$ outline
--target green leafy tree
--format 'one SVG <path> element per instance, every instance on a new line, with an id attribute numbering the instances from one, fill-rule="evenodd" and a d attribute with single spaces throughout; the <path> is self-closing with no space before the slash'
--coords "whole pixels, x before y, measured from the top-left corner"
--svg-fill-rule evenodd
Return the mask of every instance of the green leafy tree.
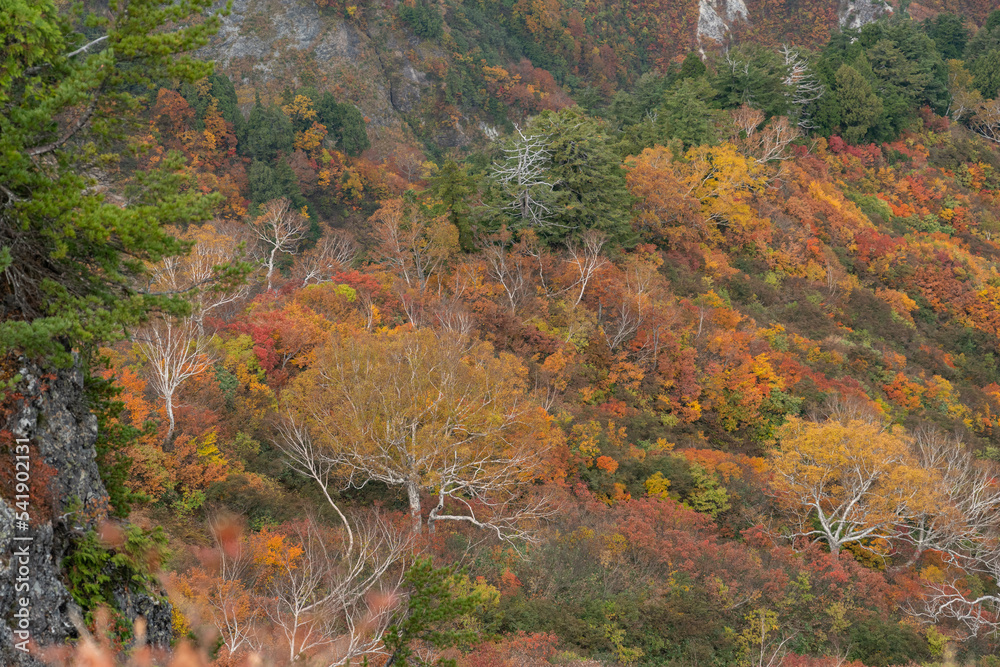
<path id="1" fill-rule="evenodd" d="M 857 143 L 865 137 L 870 127 L 879 120 L 883 112 L 882 102 L 875 93 L 870 83 L 854 68 L 844 63 L 836 73 L 836 94 L 840 107 L 844 138 L 851 143 Z"/>
<path id="2" fill-rule="evenodd" d="M 123 519 L 129 515 L 132 503 L 152 500 L 148 496 L 131 491 L 125 484 L 132 466 L 132 460 L 125 452 L 126 446 L 140 437 L 155 433 L 157 425 L 152 421 L 146 422 L 141 429 L 119 419 L 125 404 L 117 398 L 122 390 L 110 379 L 89 375 L 86 385 L 89 402 L 98 421 L 98 437 L 95 443 L 99 474 L 107 492 L 112 515 Z"/>
<path id="3" fill-rule="evenodd" d="M 699 145 L 715 143 L 715 123 L 718 113 L 712 102 L 715 92 L 710 83 L 704 78 L 683 79 L 676 87 L 666 93 L 657 118 L 661 128 L 660 132 L 661 138 L 657 143 L 665 144 L 667 139 L 673 138 L 681 140 L 686 148 Z"/>
<path id="4" fill-rule="evenodd" d="M 948 106 L 948 69 L 936 46 L 934 40 L 921 30 L 915 22 L 899 16 L 894 16 L 865 26 L 860 33 L 859 41 L 862 45 L 875 75 L 878 79 L 879 95 L 900 95 L 910 101 L 907 111 L 908 117 L 914 117 L 917 106 L 927 105 L 942 114 Z M 895 128 L 903 128 L 908 119 L 892 122 Z M 854 64 L 859 70 L 864 68 Z"/>
<path id="5" fill-rule="evenodd" d="M 443 33 L 444 21 L 440 11 L 435 4 L 426 0 L 417 0 L 411 4 L 402 3 L 399 8 L 399 17 L 409 25 L 418 36 L 427 39 L 438 39 Z"/>
<path id="6" fill-rule="evenodd" d="M 459 230 L 459 241 L 463 250 L 469 251 L 474 248 L 470 223 L 471 208 L 469 204 L 469 198 L 475 188 L 472 178 L 468 175 L 467 171 L 452 160 L 448 160 L 430 180 L 429 191 L 435 199 L 439 200 L 442 211 L 434 211 L 435 214 L 446 213 L 450 222 Z"/>
<path id="7" fill-rule="evenodd" d="M 963 59 L 968 68 L 979 58 L 997 48 L 1000 47 L 1000 26 L 988 27 L 985 26 L 977 31 L 967 43 L 965 50 Z"/>
<path id="8" fill-rule="evenodd" d="M 836 75 L 842 65 L 852 63 L 864 54 L 859 38 L 858 31 L 850 29 L 833 33 L 816 62 L 816 72 L 827 92 L 806 108 L 817 133 L 828 136 L 840 131 L 838 127 L 841 122 L 841 107 L 836 91 Z"/>
<path id="9" fill-rule="evenodd" d="M 191 125 L 194 130 L 199 131 L 204 131 L 204 117 L 212 98 L 207 94 L 203 94 L 191 83 L 185 82 L 179 87 L 179 92 L 189 105 L 194 112 L 194 117 Z"/>
<path id="10" fill-rule="evenodd" d="M 88 350 L 119 335 L 125 326 L 141 321 L 153 309 L 182 311 L 186 304 L 176 296 L 145 293 L 139 287 L 147 273 L 146 263 L 183 252 L 185 247 L 162 228 L 208 219 L 217 200 L 183 188 L 182 158 L 171 154 L 156 172 L 136 175 L 127 208 L 107 203 L 87 173 L 99 173 L 139 110 L 153 80 L 195 81 L 210 74 L 211 64 L 194 60 L 187 52 L 203 46 L 219 27 L 219 15 L 211 12 L 212 0 L 122 2 L 111 0 L 102 16 L 63 16 L 51 0 L 8 0 L 0 13 L 0 165 L 0 351 L 15 350 L 65 366 L 72 363 L 71 350 Z M 200 21 L 185 24 L 187 17 L 201 15 Z M 84 25 L 90 41 L 74 26 Z"/>
<path id="11" fill-rule="evenodd" d="M 366 123 L 364 117 L 359 109 L 352 104 L 341 104 L 341 124 L 338 131 L 338 145 L 347 155 L 358 156 L 371 145 L 367 134 Z"/>
<path id="12" fill-rule="evenodd" d="M 248 179 L 252 205 L 259 205 L 267 201 L 280 198 L 285 194 L 275 170 L 267 164 L 258 160 L 254 160 L 248 172 Z"/>
<path id="13" fill-rule="evenodd" d="M 718 72 L 715 83 L 719 100 L 724 108 L 735 108 L 745 104 L 765 112 L 766 116 L 787 115 L 789 95 L 784 82 L 788 75 L 788 70 L 781 56 L 777 53 L 756 45 L 747 45 L 731 50 L 717 65 Z"/>
<path id="14" fill-rule="evenodd" d="M 337 147 L 348 155 L 353 156 L 359 155 L 370 146 L 364 117 L 358 108 L 348 103 L 338 103 L 331 93 L 325 92 L 316 104 L 317 118 L 327 129 L 329 135 L 335 139 Z"/>
<path id="15" fill-rule="evenodd" d="M 248 119 L 243 128 L 243 135 L 240 139 L 240 146 L 244 154 L 255 160 L 270 163 L 276 159 L 279 153 L 290 154 L 293 148 L 294 133 L 291 121 L 277 105 L 263 106 L 258 94 Z"/>
<path id="16" fill-rule="evenodd" d="M 704 77 L 707 73 L 707 68 L 697 52 L 692 51 L 687 54 L 681 66 L 678 76 L 679 79 L 699 78 Z"/>
<path id="17" fill-rule="evenodd" d="M 623 126 L 633 125 L 641 122 L 662 103 L 663 97 L 669 82 L 668 78 L 652 72 L 647 72 L 640 77 L 631 91 L 619 91 L 613 98 L 608 110 L 608 117 Z"/>
<path id="18" fill-rule="evenodd" d="M 598 121 L 585 115 L 578 109 L 571 108 L 558 112 L 544 111 L 529 124 L 529 131 L 548 137 L 547 148 L 550 162 L 548 176 L 552 184 L 553 208 L 549 227 L 542 230 L 542 236 L 551 241 L 560 241 L 569 237 L 578 237 L 590 228 L 605 232 L 614 243 L 628 245 L 632 240 L 629 212 L 632 200 L 626 185 L 625 173 L 611 139 Z"/>
<path id="19" fill-rule="evenodd" d="M 920 104 L 925 102 L 924 93 L 931 81 L 930 73 L 920 70 L 918 63 L 907 59 L 900 49 L 890 39 L 878 40 L 866 54 L 875 80 L 876 89 L 883 108 L 881 133 L 874 133 L 888 139 L 895 137 L 907 124 Z"/>
<path id="20" fill-rule="evenodd" d="M 973 76 L 973 85 L 982 95 L 986 99 L 995 98 L 1000 90 L 1000 48 L 996 48 L 975 60 L 970 67 L 970 72 Z"/>
<path id="21" fill-rule="evenodd" d="M 991 31 L 995 28 L 1000 27 L 1000 9 L 990 12 L 984 24 L 982 29 L 986 31 Z"/>
<path id="22" fill-rule="evenodd" d="M 923 24 L 923 29 L 929 37 L 933 39 L 938 51 L 944 60 L 955 59 L 961 59 L 966 47 L 969 37 L 969 31 L 966 27 L 964 17 L 949 13 L 942 13 L 931 19 L 926 19 Z"/>
<path id="23" fill-rule="evenodd" d="M 894 16 L 867 25 L 860 30 L 846 30 L 832 36 L 817 63 L 817 72 L 829 93 L 816 101 L 811 117 L 818 131 L 827 135 L 839 132 L 855 141 L 882 141 L 895 139 L 900 132 L 916 120 L 918 108 L 926 105 L 943 114 L 949 105 L 948 69 L 933 39 L 914 22 L 904 17 Z M 850 75 L 842 68 L 846 65 L 855 71 Z"/>
<path id="24" fill-rule="evenodd" d="M 382 640 L 389 654 L 385 667 L 428 667 L 433 664 L 441 667 L 454 666 L 455 660 L 441 660 L 431 663 L 419 657 L 412 645 L 414 641 L 426 642 L 438 649 L 446 648 L 481 639 L 475 631 L 455 629 L 455 621 L 473 612 L 482 602 L 479 592 L 464 594 L 460 591 L 461 573 L 453 566 L 435 568 L 430 558 L 423 558 L 416 561 L 405 575 L 405 582 L 411 588 L 406 611 L 402 618 L 388 628 Z"/>
<path id="25" fill-rule="evenodd" d="M 278 162 L 274 170 L 274 172 L 277 184 L 284 196 L 288 197 L 292 204 L 297 210 L 307 206 L 307 202 L 301 191 L 297 177 L 286 159 L 282 158 Z"/>
<path id="26" fill-rule="evenodd" d="M 237 96 L 234 84 L 225 73 L 214 73 L 208 77 L 211 84 L 211 93 L 218 101 L 218 108 L 224 120 L 233 124 L 237 136 L 241 136 L 243 132 L 243 127 L 245 120 L 238 108 Z"/>

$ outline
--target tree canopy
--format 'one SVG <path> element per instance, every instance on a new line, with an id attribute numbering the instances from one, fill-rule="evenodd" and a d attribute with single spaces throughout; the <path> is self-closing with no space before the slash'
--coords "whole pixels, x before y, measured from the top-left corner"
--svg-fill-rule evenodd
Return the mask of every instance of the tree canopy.
<path id="1" fill-rule="evenodd" d="M 184 26 L 184 20 L 213 6 L 209 0 L 109 3 L 110 20 L 88 16 L 86 36 L 49 1 L 11 0 L 0 14 L 0 33 L 5 44 L 0 81 L 0 262 L 4 274 L 0 286 L 0 347 L 68 364 L 70 349 L 90 347 L 121 333 L 122 326 L 142 319 L 151 309 L 184 309 L 184 303 L 174 296 L 148 293 L 141 288 L 146 262 L 182 252 L 186 247 L 163 230 L 163 225 L 208 219 L 218 198 L 183 188 L 182 158 L 169 156 L 154 172 L 136 174 L 127 207 L 107 200 L 95 176 L 107 165 L 110 147 L 120 141 L 128 119 L 141 107 L 149 82 L 168 77 L 192 82 L 211 73 L 211 64 L 195 60 L 187 53 L 203 45 L 219 26 L 219 15 L 210 13 L 201 21 Z"/>

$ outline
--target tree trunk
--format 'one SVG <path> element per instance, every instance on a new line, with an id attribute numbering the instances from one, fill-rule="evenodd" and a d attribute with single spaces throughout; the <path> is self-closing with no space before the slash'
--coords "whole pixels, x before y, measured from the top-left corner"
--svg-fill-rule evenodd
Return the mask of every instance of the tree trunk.
<path id="1" fill-rule="evenodd" d="M 435 532 L 436 521 L 439 515 L 444 508 L 444 498 L 443 494 L 439 494 L 438 503 L 430 510 L 427 523 L 428 527 L 428 532 L 432 534 Z M 441 490 L 443 493 L 443 488 Z"/>
<path id="2" fill-rule="evenodd" d="M 416 483 L 411 481 L 406 485 L 410 508 L 411 519 L 413 520 L 413 527 L 414 533 L 420 533 L 422 528 L 422 521 L 421 502 L 419 488 Z"/>
<path id="3" fill-rule="evenodd" d="M 267 290 L 269 293 L 272 289 L 272 277 L 275 265 L 275 258 L 278 248 L 277 244 L 272 248 L 267 265 L 267 274 L 266 278 L 267 282 Z"/>
<path id="4" fill-rule="evenodd" d="M 172 393 L 166 393 L 165 397 L 165 409 L 168 420 L 168 431 L 162 444 L 162 449 L 165 451 L 172 451 L 172 440 L 175 429 L 175 419 L 173 409 Z"/>

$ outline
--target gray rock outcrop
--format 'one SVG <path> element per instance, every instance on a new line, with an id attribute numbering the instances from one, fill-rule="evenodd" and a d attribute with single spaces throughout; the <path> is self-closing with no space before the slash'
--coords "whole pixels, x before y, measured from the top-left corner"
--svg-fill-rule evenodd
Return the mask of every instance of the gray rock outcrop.
<path id="1" fill-rule="evenodd" d="M 107 494 L 98 470 L 95 447 L 98 435 L 98 419 L 86 407 L 83 373 L 78 369 L 48 373 L 22 359 L 17 368 L 22 378 L 10 400 L 15 407 L 5 427 L 10 436 L 0 442 L 0 476 L 4 481 L 4 497 L 0 497 L 0 665 L 7 667 L 40 667 L 43 663 L 25 649 L 27 639 L 39 646 L 63 643 L 77 634 L 70 617 L 81 612 L 69 592 L 61 566 L 74 541 L 108 514 Z M 120 611 L 131 621 L 138 615 L 146 617 L 150 641 L 164 645 L 169 644 L 171 633 L 171 610 L 168 602 L 145 592 L 120 589 L 113 592 Z M 18 494 L 17 482 L 26 479 L 31 488 L 29 494 Z"/>
<path id="2" fill-rule="evenodd" d="M 875 21 L 887 14 L 892 13 L 892 7 L 882 0 L 847 0 L 841 4 L 839 15 L 839 23 L 842 28 L 857 29 Z"/>

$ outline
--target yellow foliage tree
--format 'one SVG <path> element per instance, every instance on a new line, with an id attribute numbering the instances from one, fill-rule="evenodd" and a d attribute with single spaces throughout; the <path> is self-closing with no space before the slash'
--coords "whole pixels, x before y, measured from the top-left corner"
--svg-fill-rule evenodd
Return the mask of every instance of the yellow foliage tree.
<path id="1" fill-rule="evenodd" d="M 315 120 L 317 114 L 312 105 L 312 100 L 308 97 L 304 95 L 296 95 L 291 103 L 282 107 L 282 111 L 292 119 L 303 121 Z"/>
<path id="2" fill-rule="evenodd" d="M 327 130 L 326 126 L 314 120 L 312 124 L 309 128 L 296 133 L 293 145 L 294 149 L 299 149 L 304 151 L 312 157 L 316 157 L 316 151 L 321 147 L 323 140 L 327 134 Z"/>
<path id="3" fill-rule="evenodd" d="M 870 538 L 890 536 L 909 518 L 937 504 L 935 472 L 921 467 L 912 454 L 904 433 L 898 428 L 888 428 L 874 421 L 847 420 L 818 423 L 793 418 L 779 431 L 780 447 L 771 453 L 772 487 L 779 501 L 797 522 L 797 535 L 827 542 L 832 553 L 838 553 L 845 544 Z"/>
<path id="4" fill-rule="evenodd" d="M 748 242 L 767 225 L 755 216 L 747 199 L 762 189 L 767 180 L 763 164 L 744 155 L 732 144 L 727 143 L 717 146 L 700 146 L 691 148 L 681 160 L 676 159 L 669 148 L 655 146 L 626 161 L 628 185 L 631 191 L 639 200 L 636 209 L 636 224 L 646 232 L 661 234 L 673 240 L 695 241 L 714 246 L 722 242 L 724 229 L 739 242 Z"/>
<path id="5" fill-rule="evenodd" d="M 542 505 L 526 498 L 530 482 L 544 472 L 547 451 L 558 443 L 559 432 L 543 409 L 528 398 L 526 371 L 513 354 L 495 355 L 491 345 L 454 336 L 441 336 L 427 329 L 347 336 L 336 340 L 318 353 L 315 366 L 295 380 L 283 397 L 288 416 L 283 447 L 298 469 L 328 490 L 331 474 L 345 478 L 349 485 L 359 488 L 376 481 L 406 489 L 415 531 L 423 524 L 421 495 L 429 493 L 436 499 L 426 522 L 432 529 L 437 520 L 463 521 L 494 532 L 500 537 L 525 536 L 522 521 L 537 517 Z"/>

